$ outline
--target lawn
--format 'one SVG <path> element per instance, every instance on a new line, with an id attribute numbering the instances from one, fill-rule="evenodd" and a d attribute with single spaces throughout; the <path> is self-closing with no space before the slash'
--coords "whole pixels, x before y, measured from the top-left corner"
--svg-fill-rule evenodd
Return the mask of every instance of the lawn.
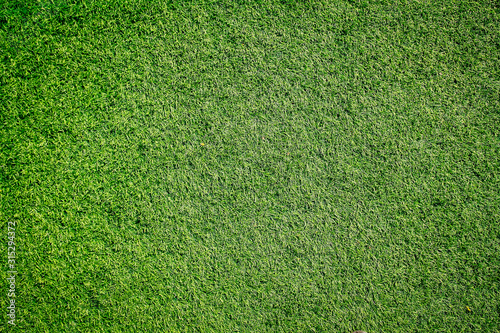
<path id="1" fill-rule="evenodd" d="M 2 288 L 0 292 L 0 332 L 354 332 L 500 332 L 500 3 L 494 0 L 294 1 L 243 1 L 221 0 L 175 1 L 12 0 L 0 3 L 0 199 Z M 15 246 L 15 296 L 9 296 L 8 240 Z M 8 305 L 15 299 L 15 326 L 8 322 Z"/>

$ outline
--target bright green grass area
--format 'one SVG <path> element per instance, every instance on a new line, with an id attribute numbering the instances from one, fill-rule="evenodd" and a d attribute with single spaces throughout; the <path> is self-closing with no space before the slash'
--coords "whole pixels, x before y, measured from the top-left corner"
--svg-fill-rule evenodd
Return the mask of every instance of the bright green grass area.
<path id="1" fill-rule="evenodd" d="M 0 11 L 0 187 L 2 275 L 0 331 L 37 332 L 349 332 L 357 328 L 373 332 L 499 332 L 500 323 L 500 7 L 497 1 L 233 1 L 165 2 L 127 1 L 17 1 L 2 2 Z M 7 224 L 16 222 L 16 329 L 7 325 Z"/>

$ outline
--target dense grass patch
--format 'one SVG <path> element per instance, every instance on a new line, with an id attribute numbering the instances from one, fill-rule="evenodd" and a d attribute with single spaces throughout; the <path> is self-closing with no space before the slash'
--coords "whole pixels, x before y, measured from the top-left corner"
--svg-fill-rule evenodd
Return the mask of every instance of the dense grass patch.
<path id="1" fill-rule="evenodd" d="M 192 1 L 122 1 L 9 1 L 0 6 L 0 206 L 4 249 L 7 245 L 7 221 L 16 221 L 17 269 L 16 328 L 8 327 L 5 310 L 0 329 L 34 332 L 278 331 L 295 332 L 349 332 L 359 328 L 372 332 L 492 332 L 500 330 L 500 160 L 500 8 L 496 1 Z M 0 306 L 6 310 L 8 298 L 2 295 Z M 4 278 L 1 295 L 7 294 L 7 282 Z M 5 254 L 2 266 L 7 273 Z"/>

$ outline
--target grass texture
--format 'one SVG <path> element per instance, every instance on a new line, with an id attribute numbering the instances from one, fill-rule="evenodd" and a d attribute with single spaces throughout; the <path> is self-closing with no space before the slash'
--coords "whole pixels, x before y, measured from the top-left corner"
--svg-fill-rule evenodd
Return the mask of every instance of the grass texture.
<path id="1" fill-rule="evenodd" d="M 7 222 L 16 222 L 17 266 L 16 327 L 7 326 L 7 279 L 2 279 L 0 331 L 20 332 L 350 332 L 357 329 L 373 332 L 500 332 L 500 4 L 496 1 L 362 1 L 231 1 L 17 1 L 0 4 L 0 220 L 2 224 L 2 268 L 6 276 Z"/>

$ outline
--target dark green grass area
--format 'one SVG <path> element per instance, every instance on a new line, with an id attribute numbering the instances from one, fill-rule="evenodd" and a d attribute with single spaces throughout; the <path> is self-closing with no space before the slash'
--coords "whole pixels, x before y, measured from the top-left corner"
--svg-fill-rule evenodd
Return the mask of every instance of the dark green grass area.
<path id="1" fill-rule="evenodd" d="M 160 1 L 18 1 L 0 4 L 0 219 L 2 223 L 2 274 L 7 277 L 7 222 L 16 222 L 16 328 L 7 325 L 7 280 L 2 277 L 0 331 L 47 332 L 350 332 L 356 329 L 377 332 L 500 332 L 500 7 L 497 1 L 207 1 L 192 2 Z"/>

